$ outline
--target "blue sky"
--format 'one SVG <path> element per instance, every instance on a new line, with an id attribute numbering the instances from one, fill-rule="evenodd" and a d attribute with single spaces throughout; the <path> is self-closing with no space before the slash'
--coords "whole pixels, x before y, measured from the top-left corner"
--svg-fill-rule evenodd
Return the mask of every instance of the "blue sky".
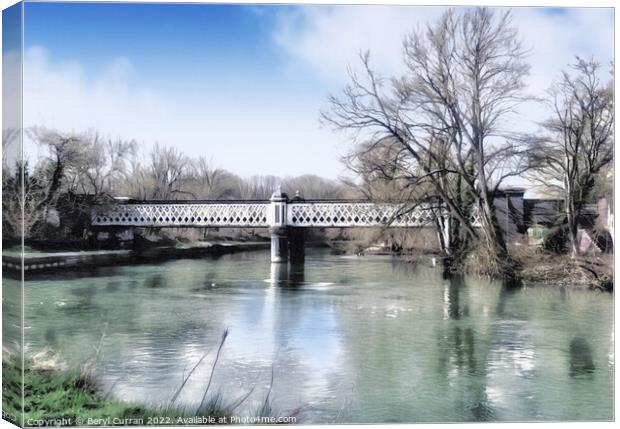
<path id="1" fill-rule="evenodd" d="M 14 5 L 3 11 L 2 21 L 3 23 L 2 27 L 3 47 L 2 45 L 3 52 L 13 51 L 21 48 L 20 47 L 21 21 L 21 9 L 20 5 Z"/>
<path id="2" fill-rule="evenodd" d="M 31 3 L 26 5 L 26 46 L 44 46 L 54 53 L 55 61 L 67 61 L 78 59 L 83 64 L 87 73 L 91 74 L 103 67 L 113 58 L 122 57 L 130 59 L 136 68 L 146 72 L 140 74 L 140 80 L 146 83 L 182 85 L 191 79 L 190 84 L 205 85 L 207 77 L 220 81 L 235 81 L 244 76 L 243 71 L 249 69 L 261 82 L 277 80 L 272 74 L 275 65 L 282 61 L 282 54 L 272 43 L 273 14 L 261 13 L 262 8 L 220 5 L 128 4 L 44 4 Z"/>
<path id="3" fill-rule="evenodd" d="M 218 166 L 246 176 L 254 174 L 290 175 L 312 173 L 334 178 L 346 173 L 338 159 L 350 148 L 346 138 L 320 126 L 318 118 L 329 93 L 337 92 L 347 82 L 347 66 L 355 67 L 358 50 L 369 48 L 375 66 L 386 75 L 400 71 L 400 41 L 405 33 L 435 19 L 444 9 L 440 7 L 398 6 L 290 6 L 88 3 L 30 3 L 25 5 L 24 125 L 44 125 L 72 131 L 94 128 L 113 137 L 134 138 L 147 148 L 157 142 L 180 148 L 191 156 L 206 155 Z M 530 87 L 534 91 L 543 91 L 576 54 L 608 62 L 613 56 L 613 12 L 609 9 L 565 9 L 519 8 L 514 10 L 514 22 L 528 47 L 532 47 Z M 513 125 L 519 128 L 532 127 L 533 116 L 540 107 L 531 107 Z"/>

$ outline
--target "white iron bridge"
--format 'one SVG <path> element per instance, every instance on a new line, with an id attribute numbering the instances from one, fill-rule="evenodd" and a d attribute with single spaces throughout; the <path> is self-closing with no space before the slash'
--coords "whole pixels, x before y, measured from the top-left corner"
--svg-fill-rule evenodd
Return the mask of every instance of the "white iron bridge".
<path id="1" fill-rule="evenodd" d="M 289 253 L 291 261 L 304 261 L 304 228 L 380 227 L 417 228 L 434 226 L 439 218 L 447 219 L 448 215 L 446 210 L 440 206 L 424 203 L 413 206 L 402 203 L 377 203 L 366 201 L 340 200 L 304 200 L 298 197 L 289 200 L 287 195 L 277 191 L 272 196 L 270 200 L 218 201 L 142 201 L 104 204 L 95 206 L 92 211 L 91 223 L 93 227 L 102 228 L 108 227 L 126 229 L 138 227 L 149 228 L 167 227 L 222 228 L 269 228 L 271 235 L 271 262 L 285 262 L 289 260 Z"/>
<path id="2" fill-rule="evenodd" d="M 298 202 L 274 203 L 267 201 L 189 201 L 147 202 L 99 205 L 92 210 L 92 226 L 175 227 L 213 227 L 254 228 L 280 226 L 303 227 L 421 227 L 432 226 L 437 215 L 445 215 L 441 209 L 433 208 L 428 204 L 421 204 L 414 208 L 408 208 L 404 204 L 388 203 L 377 203 L 341 200 L 319 200 Z"/>

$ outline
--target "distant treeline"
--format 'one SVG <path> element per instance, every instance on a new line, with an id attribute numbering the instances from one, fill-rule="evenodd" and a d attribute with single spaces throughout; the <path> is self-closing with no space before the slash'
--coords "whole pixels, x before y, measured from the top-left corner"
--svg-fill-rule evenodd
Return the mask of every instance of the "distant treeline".
<path id="1" fill-rule="evenodd" d="M 48 237 L 62 223 L 60 218 L 83 219 L 87 216 L 92 203 L 116 197 L 126 197 L 145 200 L 214 199 L 268 199 L 278 186 L 293 196 L 298 190 L 305 198 L 338 198 L 359 196 L 351 186 L 314 175 L 291 177 L 261 176 L 241 177 L 224 169 L 214 167 L 206 157 L 194 159 L 175 148 L 156 144 L 148 154 L 140 153 L 138 142 L 103 137 L 100 133 L 92 131 L 75 133 L 33 126 L 25 134 L 36 143 L 44 155 L 33 165 L 3 159 L 3 226 L 6 236 L 18 237 L 22 202 L 24 210 L 24 238 Z M 5 132 L 2 145 L 18 144 L 19 133 Z M 23 199 L 19 190 L 23 179 Z"/>

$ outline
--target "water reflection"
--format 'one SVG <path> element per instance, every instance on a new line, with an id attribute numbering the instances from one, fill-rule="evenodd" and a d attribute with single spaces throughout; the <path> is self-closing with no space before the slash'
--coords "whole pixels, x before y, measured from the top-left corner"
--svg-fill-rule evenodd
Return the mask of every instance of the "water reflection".
<path id="1" fill-rule="evenodd" d="M 151 276 L 146 280 L 145 285 L 149 288 L 160 288 L 165 286 L 166 285 L 166 281 L 165 280 L 161 274 L 156 274 L 152 276 Z"/>
<path id="2" fill-rule="evenodd" d="M 305 280 L 305 264 L 292 264 L 289 268 L 289 278 L 288 285 L 291 287 L 298 287 L 304 284 Z"/>
<path id="3" fill-rule="evenodd" d="M 595 370 L 595 366 L 591 348 L 586 340 L 581 337 L 574 337 L 570 343 L 569 350 L 570 359 L 569 372 L 570 377 L 588 376 L 592 376 Z"/>
<path id="4" fill-rule="evenodd" d="M 47 328 L 45 331 L 45 339 L 48 344 L 53 347 L 57 345 L 57 339 L 56 330 L 52 328 Z"/>
<path id="5" fill-rule="evenodd" d="M 460 298 L 461 290 L 464 286 L 464 279 L 460 276 L 454 276 L 454 277 L 444 279 L 444 293 L 443 297 L 444 309 L 444 319 L 450 319 L 457 320 L 463 317 L 467 317 L 469 314 L 469 307 L 466 302 L 461 306 Z"/>
<path id="6" fill-rule="evenodd" d="M 487 421 L 495 419 L 495 415 L 488 391 L 486 380 L 487 375 L 486 358 L 489 351 L 488 346 L 493 337 L 492 331 L 489 337 L 477 332 L 467 321 L 470 315 L 470 298 L 467 291 L 464 277 L 457 276 L 450 278 L 444 278 L 443 301 L 443 318 L 446 324 L 443 328 L 438 330 L 438 363 L 437 372 L 441 380 L 446 382 L 446 390 L 455 396 L 456 405 L 465 421 Z"/>
<path id="7" fill-rule="evenodd" d="M 523 287 L 521 284 L 517 285 L 507 282 L 502 282 L 500 286 L 500 292 L 496 307 L 496 312 L 497 316 L 504 316 L 506 304 L 512 296 L 522 291 Z"/>
<path id="8" fill-rule="evenodd" d="M 272 287 L 275 287 L 286 284 L 289 275 L 288 264 L 284 263 L 271 263 L 270 272 L 270 277 L 269 281 Z"/>
<path id="9" fill-rule="evenodd" d="M 296 288 L 303 285 L 305 281 L 305 265 L 303 264 L 271 263 L 269 283 L 273 286 L 277 286 L 281 288 Z"/>

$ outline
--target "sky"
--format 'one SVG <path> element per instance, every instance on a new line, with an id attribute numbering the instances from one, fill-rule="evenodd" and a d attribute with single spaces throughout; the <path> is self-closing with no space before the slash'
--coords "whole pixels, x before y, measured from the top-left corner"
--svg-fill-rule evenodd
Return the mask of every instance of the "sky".
<path id="1" fill-rule="evenodd" d="M 348 175 L 339 159 L 352 147 L 347 137 L 319 124 L 319 112 L 327 107 L 327 95 L 339 92 L 348 81 L 347 69 L 358 67 L 357 54 L 369 48 L 372 63 L 385 77 L 401 72 L 401 37 L 430 23 L 446 9 L 440 7 L 394 6 L 228 5 L 85 3 L 25 3 L 24 30 L 24 126 L 41 125 L 67 131 L 94 129 L 112 138 L 136 139 L 146 152 L 156 143 L 176 147 L 191 156 L 206 156 L 214 165 L 244 176 L 267 174 L 279 176 L 315 174 L 330 178 Z M 577 55 L 607 63 L 613 59 L 613 10 L 600 8 L 514 8 L 512 18 L 526 47 L 530 48 L 531 74 L 527 80 L 531 93 L 541 93 Z M 525 106 L 510 124 L 515 129 L 532 130 L 545 113 L 540 105 Z M 26 150 L 35 155 L 37 148 L 26 143 Z"/>

